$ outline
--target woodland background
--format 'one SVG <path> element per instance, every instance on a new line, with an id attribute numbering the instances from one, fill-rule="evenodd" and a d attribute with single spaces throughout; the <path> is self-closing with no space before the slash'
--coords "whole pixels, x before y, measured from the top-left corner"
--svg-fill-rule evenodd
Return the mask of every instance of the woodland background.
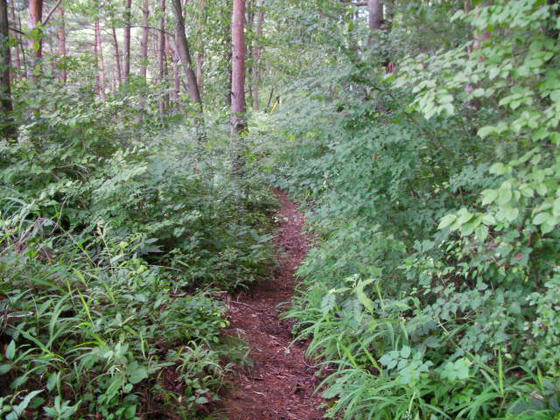
<path id="1" fill-rule="evenodd" d="M 221 291 L 234 293 L 268 277 L 274 265 L 271 241 L 272 186 L 287 190 L 305 206 L 310 228 L 318 239 L 300 270 L 300 289 L 285 317 L 296 320 L 295 337 L 310 337 L 309 357 L 316 357 L 330 419 L 560 419 L 560 277 L 559 273 L 560 173 L 559 3 L 551 0 L 476 1 L 368 0 L 171 0 L 96 0 L 0 0 L 0 346 L 0 414 L 6 418 L 158 418 L 170 414 L 185 418 L 210 418 L 225 384 L 225 374 L 246 361 L 247 345 L 219 333 L 228 324 Z"/>

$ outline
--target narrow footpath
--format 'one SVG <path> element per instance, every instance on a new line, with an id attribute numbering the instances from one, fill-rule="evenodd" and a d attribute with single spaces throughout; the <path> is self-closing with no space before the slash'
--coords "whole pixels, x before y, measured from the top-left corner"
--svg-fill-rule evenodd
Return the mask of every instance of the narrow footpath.
<path id="1" fill-rule="evenodd" d="M 278 257 L 279 265 L 274 275 L 273 279 L 256 287 L 251 294 L 243 293 L 230 303 L 231 326 L 229 333 L 249 342 L 252 365 L 237 372 L 232 379 L 234 389 L 222 399 L 222 413 L 229 420 L 318 420 L 324 418 L 324 412 L 318 408 L 322 402 L 321 397 L 312 394 L 319 381 L 314 375 L 315 369 L 305 360 L 304 353 L 307 346 L 305 342 L 297 342 L 292 345 L 291 326 L 289 321 L 281 320 L 278 304 L 290 301 L 294 291 L 294 273 L 307 254 L 309 243 L 304 231 L 304 216 L 284 192 L 276 192 L 281 205 L 278 215 L 280 222 L 275 242 L 279 249 Z"/>

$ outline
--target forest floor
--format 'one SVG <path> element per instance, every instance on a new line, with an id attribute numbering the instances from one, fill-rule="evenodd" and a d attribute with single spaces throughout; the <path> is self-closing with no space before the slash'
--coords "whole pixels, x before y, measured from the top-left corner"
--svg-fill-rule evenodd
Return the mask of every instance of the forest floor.
<path id="1" fill-rule="evenodd" d="M 313 393 L 320 380 L 314 375 L 316 369 L 306 361 L 304 354 L 308 344 L 303 340 L 292 343 L 291 322 L 280 318 L 281 309 L 277 305 L 289 302 L 294 292 L 294 273 L 307 254 L 309 247 L 309 239 L 304 232 L 304 216 L 284 192 L 278 191 L 277 196 L 281 204 L 278 216 L 280 220 L 275 241 L 278 251 L 278 266 L 271 280 L 259 285 L 248 293 L 242 293 L 234 300 L 230 300 L 230 315 L 231 325 L 226 333 L 246 341 L 250 346 L 250 366 L 233 373 L 231 379 L 232 387 L 229 393 L 223 397 L 220 411 L 229 420 L 315 420 L 324 418 L 324 412 L 318 408 L 322 402 L 320 396 Z"/>

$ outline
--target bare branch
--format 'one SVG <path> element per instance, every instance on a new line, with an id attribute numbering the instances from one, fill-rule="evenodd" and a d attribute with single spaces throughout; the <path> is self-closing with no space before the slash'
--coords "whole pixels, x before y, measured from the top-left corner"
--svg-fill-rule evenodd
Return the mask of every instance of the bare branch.
<path id="1" fill-rule="evenodd" d="M 59 6 L 61 4 L 62 0 L 58 0 L 42 23 L 42 25 L 47 25 L 48 22 L 52 16 L 54 12 Z"/>

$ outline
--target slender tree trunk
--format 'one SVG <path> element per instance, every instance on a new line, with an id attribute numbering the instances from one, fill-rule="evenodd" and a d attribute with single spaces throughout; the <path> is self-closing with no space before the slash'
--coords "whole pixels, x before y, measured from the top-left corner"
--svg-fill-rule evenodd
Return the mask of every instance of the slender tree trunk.
<path id="1" fill-rule="evenodd" d="M 124 40 L 124 68 L 123 75 L 124 81 L 128 80 L 130 72 L 130 67 L 131 51 L 130 47 L 131 37 L 131 12 L 132 0 L 125 0 L 125 19 Z"/>
<path id="2" fill-rule="evenodd" d="M 226 63 L 232 63 L 232 50 L 231 46 L 232 44 L 231 31 L 231 27 L 225 27 L 226 32 L 225 36 L 226 48 L 224 48 L 226 57 L 225 58 Z M 226 103 L 231 109 L 232 101 L 232 68 L 231 64 L 228 68 L 228 83 L 226 95 Z"/>
<path id="3" fill-rule="evenodd" d="M 244 164 L 242 157 L 244 147 L 242 137 L 247 128 L 246 119 L 245 84 L 245 72 L 246 50 L 244 30 L 245 10 L 245 0 L 233 0 L 232 23 L 232 91 L 231 105 L 232 115 L 231 126 L 233 153 L 232 166 L 233 172 L 239 174 L 242 172 Z"/>
<path id="4" fill-rule="evenodd" d="M 205 57 L 204 50 L 200 50 L 202 51 L 198 52 L 197 59 L 196 78 L 197 76 L 198 87 L 200 94 L 202 97 L 204 90 L 204 63 Z"/>
<path id="5" fill-rule="evenodd" d="M 377 36 L 377 32 L 381 30 L 383 19 L 383 3 L 379 0 L 368 0 L 368 25 L 370 32 L 369 31 L 368 44 L 371 50 L 374 48 Z"/>
<path id="6" fill-rule="evenodd" d="M 28 60 L 24 46 L 23 39 L 20 35 L 20 40 L 19 44 L 21 51 L 22 55 L 22 59 L 23 71 L 21 77 L 22 79 L 28 75 Z M 23 29 L 22 20 L 21 21 L 21 17 L 18 13 L 18 27 L 21 31 Z"/>
<path id="7" fill-rule="evenodd" d="M 105 73 L 102 42 L 100 26 L 99 18 L 96 18 L 95 23 L 95 47 L 96 61 L 98 66 L 97 85 L 97 91 L 101 98 L 105 99 Z"/>
<path id="8" fill-rule="evenodd" d="M 116 30 L 116 29 L 113 22 L 112 25 L 112 34 L 114 50 L 115 60 L 115 66 L 117 74 L 117 81 L 118 81 L 117 85 L 121 83 L 123 80 L 121 62 L 121 55 L 120 53 L 118 40 Z"/>
<path id="9" fill-rule="evenodd" d="M 12 34 L 12 38 L 17 41 L 14 46 L 15 58 L 15 68 L 11 73 L 12 80 L 16 78 L 21 74 L 22 66 L 22 61 L 20 52 L 21 46 L 21 38 L 17 32 L 13 30 Z M 15 25 L 17 20 L 16 17 L 14 1 L 12 0 L 10 6 L 10 20 L 13 26 Z"/>
<path id="10" fill-rule="evenodd" d="M 160 4 L 162 15 L 160 19 L 159 44 L 159 75 L 160 83 L 163 83 L 165 91 L 166 91 L 160 100 L 159 104 L 160 112 L 162 115 L 166 113 L 168 107 L 169 101 L 169 95 L 167 92 L 168 89 L 167 76 L 166 43 L 165 30 L 165 16 L 166 4 L 165 0 L 161 0 Z"/>
<path id="11" fill-rule="evenodd" d="M 182 8 L 180 0 L 173 0 L 174 11 L 177 22 L 176 31 L 176 45 L 182 64 L 185 75 L 189 95 L 193 103 L 195 103 L 202 111 L 202 103 L 195 72 L 194 72 L 187 38 L 185 32 L 185 23 L 182 12 Z"/>
<path id="12" fill-rule="evenodd" d="M 142 60 L 140 68 L 140 74 L 146 84 L 147 74 L 148 54 L 149 22 L 149 0 L 144 0 L 142 12 L 143 12 L 143 18 L 144 26 L 142 34 L 141 46 L 141 50 Z"/>
<path id="13" fill-rule="evenodd" d="M 172 99 L 174 103 L 174 106 L 178 108 L 179 104 L 179 98 L 181 86 L 179 67 L 180 58 L 175 50 L 171 48 L 171 43 L 168 37 L 167 45 L 171 52 L 172 59 L 173 65 L 174 83 L 174 87 L 172 95 Z"/>
<path id="14" fill-rule="evenodd" d="M 67 52 L 66 45 L 65 19 L 64 12 L 64 8 L 62 4 L 60 6 L 59 13 L 60 21 L 58 31 L 58 50 L 59 54 L 62 58 L 66 57 Z M 66 85 L 67 79 L 67 71 L 64 64 L 58 76 L 61 81 Z"/>
<path id="15" fill-rule="evenodd" d="M 261 0 L 258 5 L 256 28 L 256 41 L 257 45 L 254 50 L 253 71 L 252 93 L 253 97 L 253 107 L 257 112 L 260 108 L 259 90 L 261 81 L 261 61 L 263 49 L 262 46 L 262 41 L 264 21 L 264 8 Z"/>
<path id="16" fill-rule="evenodd" d="M 205 53 L 204 44 L 200 42 L 199 51 L 197 57 L 197 61 L 196 74 L 200 96 L 203 97 L 204 87 L 204 73 Z M 206 8 L 207 4 L 206 0 L 200 0 L 199 7 L 203 15 L 201 27 L 206 27 L 207 21 L 207 13 Z"/>
<path id="17" fill-rule="evenodd" d="M 10 73 L 11 58 L 10 54 L 9 37 L 8 9 L 6 0 L 0 0 L 0 106 L 0 110 L 2 117 L 0 121 L 0 136 L 5 139 L 15 138 L 16 132 L 16 128 L 13 119 L 13 106 L 11 96 Z"/>
<path id="18" fill-rule="evenodd" d="M 249 35 L 249 39 L 252 39 L 253 41 L 246 44 L 246 62 L 254 64 L 254 34 L 255 14 L 255 0 L 246 0 L 245 29 Z M 250 108 L 253 106 L 252 100 L 253 100 L 254 65 L 249 65 L 246 70 L 247 86 L 247 91 L 246 100 L 248 99 Z"/>
<path id="19" fill-rule="evenodd" d="M 39 26 L 42 20 L 43 0 L 29 0 L 29 19 L 28 26 L 31 33 L 32 34 L 29 39 L 30 60 L 30 64 L 28 67 L 28 78 L 33 79 L 35 71 L 40 69 L 38 69 L 39 62 L 42 56 L 42 34 Z"/>

